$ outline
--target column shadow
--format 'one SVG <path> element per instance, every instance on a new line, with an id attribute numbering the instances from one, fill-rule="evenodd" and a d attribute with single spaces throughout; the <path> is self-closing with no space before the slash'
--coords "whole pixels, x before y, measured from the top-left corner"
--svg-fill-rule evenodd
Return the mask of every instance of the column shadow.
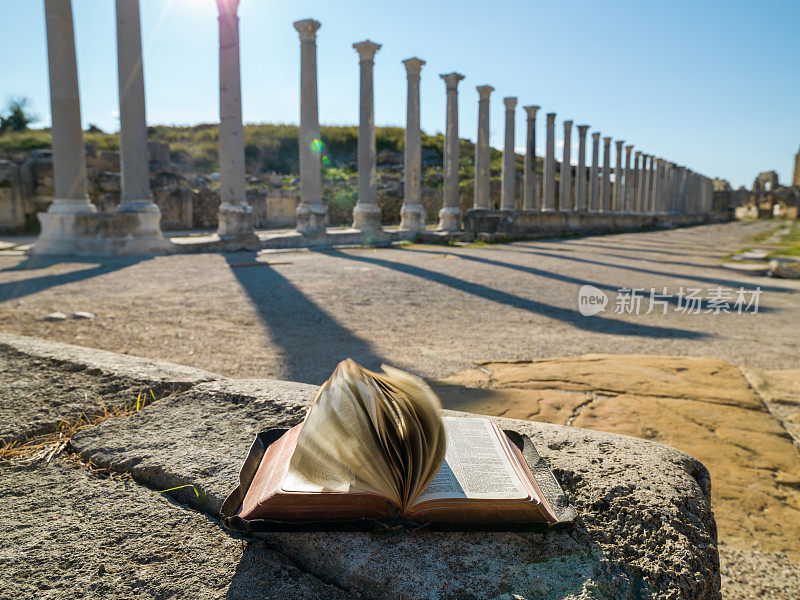
<path id="1" fill-rule="evenodd" d="M 632 323 L 598 315 L 587 317 L 581 315 L 579 311 L 555 306 L 491 288 L 484 285 L 470 282 L 452 276 L 416 266 L 374 257 L 345 253 L 338 250 L 319 251 L 329 256 L 376 265 L 430 281 L 503 305 L 514 307 L 571 324 L 577 328 L 598 333 L 656 338 L 704 339 L 711 336 L 705 333 L 678 328 L 651 326 Z M 553 278 L 563 278 L 548 272 L 535 270 L 540 275 Z M 487 261 L 491 263 L 497 263 L 501 266 L 509 266 L 498 261 Z"/>
<path id="2" fill-rule="evenodd" d="M 674 277 L 676 279 L 684 279 L 709 284 L 736 288 L 744 286 L 746 282 L 720 278 L 689 275 L 682 273 L 671 273 L 614 263 L 610 263 L 589 259 L 537 250 L 518 250 L 518 252 L 583 263 L 660 276 Z M 472 257 L 459 254 L 460 258 L 498 264 L 510 268 L 528 271 L 532 273 L 581 284 L 588 283 L 602 289 L 618 289 L 613 286 L 606 286 L 567 276 L 559 275 L 538 269 L 476 257 Z M 762 291 L 795 293 L 790 289 L 781 287 L 758 284 Z M 620 255 L 615 255 L 626 260 L 628 257 Z M 705 266 L 702 268 L 716 268 L 712 266 Z M 498 249 L 502 251 L 511 251 L 513 250 Z M 405 249 L 410 252 L 414 249 Z"/>
<path id="3" fill-rule="evenodd" d="M 30 257 L 18 265 L 5 269 L 0 270 L 0 273 L 43 269 L 62 263 L 92 264 L 97 266 L 67 273 L 41 275 L 19 281 L 0 283 L 0 302 L 21 298 L 55 287 L 85 280 L 132 266 L 144 260 L 149 260 L 149 257 L 91 258 L 77 257 Z"/>
<path id="4" fill-rule="evenodd" d="M 383 360 L 369 342 L 355 335 L 322 308 L 318 306 L 285 277 L 268 265 L 251 268 L 235 268 L 244 263 L 255 263 L 256 252 L 242 252 L 223 255 L 232 272 L 255 306 L 261 319 L 269 331 L 273 343 L 283 349 L 285 355 L 286 379 L 320 385 L 333 371 L 338 362 L 349 357 L 367 368 L 378 369 Z"/>
<path id="5" fill-rule="evenodd" d="M 499 261 L 492 259 L 461 254 L 457 254 L 444 251 L 438 254 L 451 254 L 461 259 L 510 269 L 577 285 L 589 285 L 609 292 L 616 293 L 625 288 L 574 277 L 532 267 Z M 629 267 L 613 264 L 594 261 L 544 252 L 523 250 L 524 253 L 546 256 L 558 259 L 564 259 L 601 265 L 627 270 L 649 272 L 635 267 Z M 676 295 L 670 294 L 662 296 L 663 286 L 659 287 L 654 286 L 655 293 L 659 295 L 659 299 L 663 300 L 676 307 L 683 301 Z M 699 309 L 704 310 L 712 306 L 705 300 L 698 300 L 696 305 Z M 792 291 L 782 288 L 768 287 L 761 287 L 761 291 Z M 765 313 L 775 311 L 772 308 L 759 304 L 758 311 Z M 426 252 L 404 247 L 403 251 L 416 252 Z M 641 294 L 649 294 L 651 289 L 647 288 Z"/>

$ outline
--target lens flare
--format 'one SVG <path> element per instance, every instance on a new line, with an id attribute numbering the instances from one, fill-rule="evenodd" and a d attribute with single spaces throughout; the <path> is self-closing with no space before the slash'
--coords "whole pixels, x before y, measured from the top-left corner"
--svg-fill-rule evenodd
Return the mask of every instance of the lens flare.
<path id="1" fill-rule="evenodd" d="M 318 138 L 314 138 L 311 142 L 310 146 L 312 151 L 316 152 L 317 153 L 321 153 L 324 147 L 323 141 Z"/>

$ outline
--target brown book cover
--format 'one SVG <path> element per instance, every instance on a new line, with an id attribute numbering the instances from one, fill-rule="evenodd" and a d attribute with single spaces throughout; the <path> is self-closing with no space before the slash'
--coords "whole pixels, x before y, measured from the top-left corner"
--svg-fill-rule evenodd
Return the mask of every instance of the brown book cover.
<path id="1" fill-rule="evenodd" d="M 321 386 L 303 422 L 291 429 L 271 430 L 258 436 L 240 472 L 240 484 L 224 502 L 221 513 L 225 526 L 244 531 L 288 528 L 429 526 L 433 524 L 557 524 L 571 521 L 575 514 L 558 483 L 528 437 L 500 430 L 492 421 L 481 417 L 441 417 L 441 401 L 422 379 L 384 364 L 383 373 L 371 372 L 348 359 L 340 363 L 330 378 Z"/>
<path id="2" fill-rule="evenodd" d="M 466 461 L 459 454 L 459 444 L 451 433 L 448 437 L 452 448 L 440 471 L 425 491 L 405 512 L 390 500 L 377 494 L 360 491 L 321 490 L 316 486 L 287 477 L 290 461 L 302 424 L 290 429 L 272 429 L 258 435 L 241 470 L 239 486 L 228 496 L 221 510 L 222 523 L 228 528 L 244 532 L 295 530 L 361 530 L 425 526 L 436 529 L 529 529 L 571 523 L 576 514 L 552 472 L 538 453 L 530 438 L 513 431 L 501 431 L 486 418 L 444 417 L 446 430 L 459 429 L 469 436 L 460 450 L 466 450 Z M 499 448 L 504 452 L 486 460 Z M 505 494 L 492 492 L 505 486 Z M 475 431 L 483 432 L 476 444 Z M 514 477 L 518 478 L 513 487 L 507 487 Z M 480 465 L 477 470 L 469 471 L 476 464 Z"/>

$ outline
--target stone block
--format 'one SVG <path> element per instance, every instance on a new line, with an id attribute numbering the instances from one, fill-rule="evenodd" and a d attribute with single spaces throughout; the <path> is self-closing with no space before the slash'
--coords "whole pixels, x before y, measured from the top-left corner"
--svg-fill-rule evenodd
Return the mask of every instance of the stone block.
<path id="1" fill-rule="evenodd" d="M 0 462 L 0 525 L 4 549 L 0 587 L 7 598 L 66 598 L 87 597 L 121 600 L 133 598 L 200 598 L 212 600 L 248 600 L 256 598 L 324 599 L 345 600 L 354 596 L 303 571 L 262 541 L 247 541 L 223 531 L 214 520 L 183 508 L 164 496 L 128 480 L 99 477 L 68 459 L 59 459 L 33 467 Z"/>
<path id="2" fill-rule="evenodd" d="M 266 538 L 305 570 L 365 598 L 524 598 L 623 598 L 720 599 L 720 582 L 715 523 L 710 506 L 709 474 L 700 462 L 674 448 L 630 437 L 533 422 L 493 418 L 501 426 L 530 434 L 578 509 L 579 517 L 573 528 L 542 533 L 452 532 L 298 533 L 267 534 Z M 174 491 L 176 498 L 214 515 L 237 480 L 237 472 L 255 434 L 269 427 L 292 425 L 301 420 L 316 388 L 305 384 L 264 380 L 227 380 L 202 384 L 162 400 L 129 417 L 107 421 L 77 434 L 72 445 L 83 457 L 110 469 L 130 472 L 136 480 L 159 490 L 190 484 L 199 492 L 199 498 L 189 487 Z"/>

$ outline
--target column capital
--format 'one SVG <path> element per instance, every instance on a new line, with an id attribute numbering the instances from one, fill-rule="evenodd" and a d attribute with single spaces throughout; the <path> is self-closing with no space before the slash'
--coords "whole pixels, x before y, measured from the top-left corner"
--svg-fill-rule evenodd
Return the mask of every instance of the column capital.
<path id="1" fill-rule="evenodd" d="M 565 120 L 563 123 L 564 129 L 571 129 L 573 125 L 573 121 L 571 120 Z"/>
<path id="2" fill-rule="evenodd" d="M 585 137 L 586 133 L 590 127 L 590 125 L 586 124 L 582 124 L 576 126 L 580 137 Z"/>
<path id="3" fill-rule="evenodd" d="M 417 57 L 412 57 L 406 59 L 402 61 L 405 67 L 407 72 L 407 76 L 419 76 L 423 65 L 427 62 Z"/>
<path id="4" fill-rule="evenodd" d="M 218 7 L 219 15 L 231 15 L 235 16 L 237 13 L 240 0 L 215 0 Z"/>
<path id="5" fill-rule="evenodd" d="M 359 42 L 352 45 L 359 55 L 360 61 L 364 62 L 367 61 L 373 61 L 375 55 L 382 45 L 368 40 Z"/>
<path id="6" fill-rule="evenodd" d="M 491 93 L 496 89 L 489 85 L 482 85 L 480 86 L 476 86 L 476 89 L 479 95 L 479 100 L 488 100 Z"/>
<path id="7" fill-rule="evenodd" d="M 507 111 L 511 111 L 515 110 L 518 101 L 518 97 L 504 97 L 503 100 L 506 110 Z"/>
<path id="8" fill-rule="evenodd" d="M 548 124 L 553 124 L 555 120 L 556 114 L 551 112 L 546 114 L 546 117 Z"/>
<path id="9" fill-rule="evenodd" d="M 439 74 L 440 78 L 444 81 L 448 90 L 453 90 L 457 89 L 458 83 L 466 77 L 460 73 L 454 72 L 444 74 Z"/>
<path id="10" fill-rule="evenodd" d="M 322 23 L 310 18 L 308 19 L 298 20 L 293 23 L 294 28 L 298 31 L 299 35 L 301 41 L 316 41 L 316 33 Z"/>
<path id="11" fill-rule="evenodd" d="M 635 146 L 631 144 L 624 147 L 627 154 L 630 154 L 632 151 L 634 147 Z"/>
<path id="12" fill-rule="evenodd" d="M 615 144 L 618 149 L 621 150 L 625 142 L 624 140 L 615 140 Z"/>
<path id="13" fill-rule="evenodd" d="M 634 153 L 635 157 L 640 157 L 644 154 L 641 151 L 637 151 Z"/>
<path id="14" fill-rule="evenodd" d="M 595 142 L 599 142 L 601 136 L 601 132 L 593 132 L 592 134 L 592 138 Z"/>
<path id="15" fill-rule="evenodd" d="M 535 118 L 537 112 L 540 108 L 540 106 L 536 105 L 527 105 L 522 108 L 526 111 L 528 118 Z"/>
<path id="16" fill-rule="evenodd" d="M 612 141 L 612 137 L 608 136 L 607 137 L 603 137 L 603 140 L 604 144 L 609 145 L 610 145 L 611 141 Z"/>

